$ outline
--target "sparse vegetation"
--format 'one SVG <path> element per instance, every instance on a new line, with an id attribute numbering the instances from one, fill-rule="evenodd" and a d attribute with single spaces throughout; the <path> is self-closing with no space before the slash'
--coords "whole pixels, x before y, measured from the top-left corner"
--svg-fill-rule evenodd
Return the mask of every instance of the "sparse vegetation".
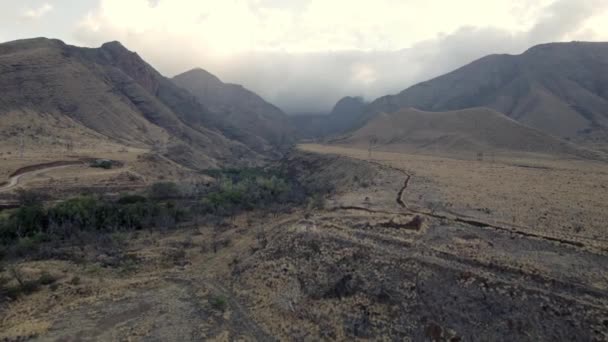
<path id="1" fill-rule="evenodd" d="M 42 272 L 39 277 L 32 279 L 26 279 L 19 269 L 14 265 L 7 270 L 11 278 L 0 278 L 0 296 L 4 296 L 10 298 L 15 299 L 23 295 L 31 294 L 39 290 L 43 286 L 51 286 L 55 284 L 58 279 L 47 272 Z"/>
<path id="2" fill-rule="evenodd" d="M 19 193 L 20 207 L 0 216 L 0 251 L 9 256 L 18 257 L 38 255 L 45 242 L 55 243 L 74 239 L 81 240 L 86 236 L 155 228 L 174 228 L 181 222 L 191 221 L 198 223 L 200 217 L 220 219 L 258 208 L 275 213 L 286 210 L 294 206 L 308 203 L 311 209 L 323 209 L 325 200 L 323 195 L 314 193 L 323 187 L 303 186 L 294 178 L 275 170 L 249 168 L 245 169 L 212 170 L 205 172 L 217 180 L 209 186 L 197 187 L 182 192 L 176 183 L 168 182 L 155 183 L 146 191 L 140 194 L 125 194 L 116 199 L 91 195 L 75 197 L 47 207 L 43 205 L 44 196 L 31 192 Z M 221 248 L 220 244 L 214 244 L 214 250 Z"/>
<path id="3" fill-rule="evenodd" d="M 168 199 L 175 198 L 180 196 L 180 192 L 176 183 L 170 182 L 159 182 L 154 184 L 150 187 L 149 194 L 151 198 L 158 200 Z"/>
<path id="4" fill-rule="evenodd" d="M 213 309 L 219 311 L 223 312 L 226 310 L 227 306 L 227 298 L 222 295 L 216 295 L 218 296 L 213 296 L 209 299 L 209 303 Z"/>
<path id="5" fill-rule="evenodd" d="M 111 160 L 103 159 L 97 159 L 90 163 L 90 167 L 96 168 L 111 169 L 113 165 L 113 164 Z"/>
<path id="6" fill-rule="evenodd" d="M 251 210 L 255 208 L 264 208 L 268 209 L 300 204 L 305 200 L 307 192 L 298 182 L 275 170 L 251 169 L 230 169 L 226 170 L 210 170 L 205 173 L 216 178 L 216 182 L 207 192 L 200 202 L 203 214 L 211 214 L 221 216 L 228 216 L 244 210 Z"/>
<path id="7" fill-rule="evenodd" d="M 105 198 L 92 196 L 82 196 L 67 200 L 47 208 L 36 202 L 29 203 L 20 207 L 7 216 L 0 217 L 0 243 L 9 255 L 20 257 L 33 254 L 38 251 L 42 243 L 50 241 L 64 241 L 79 235 L 84 232 L 108 233 L 158 227 L 169 227 L 188 218 L 185 210 L 173 203 L 147 199 L 141 196 L 125 196 L 116 201 Z"/>

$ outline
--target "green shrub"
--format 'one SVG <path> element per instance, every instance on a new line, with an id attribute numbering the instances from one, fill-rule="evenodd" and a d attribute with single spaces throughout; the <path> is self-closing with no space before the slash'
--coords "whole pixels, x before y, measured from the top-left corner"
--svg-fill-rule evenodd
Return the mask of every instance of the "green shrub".
<path id="1" fill-rule="evenodd" d="M 42 285 L 49 285 L 55 283 L 57 279 L 53 276 L 47 272 L 43 272 L 40 276 L 38 280 L 38 282 Z"/>
<path id="2" fill-rule="evenodd" d="M 325 197 L 321 194 L 315 194 L 310 198 L 309 203 L 309 209 L 321 210 L 325 208 L 326 202 L 326 201 Z"/>
<path id="3" fill-rule="evenodd" d="M 30 236 L 41 230 L 45 226 L 46 220 L 46 213 L 42 205 L 35 204 L 33 205 L 28 205 L 20 207 L 11 217 L 11 223 L 14 229 L 14 234 L 21 237 Z"/>
<path id="4" fill-rule="evenodd" d="M 75 277 L 72 277 L 68 283 L 71 285 L 77 286 L 81 283 L 81 279 L 77 276 L 73 276 Z"/>
<path id="5" fill-rule="evenodd" d="M 34 239 L 29 237 L 25 237 L 19 239 L 12 249 L 14 254 L 21 257 L 29 255 L 34 253 L 38 251 L 40 247 L 40 243 Z"/>
<path id="6" fill-rule="evenodd" d="M 112 161 L 110 160 L 103 159 L 99 159 L 92 162 L 91 161 L 90 167 L 107 169 L 111 169 L 113 165 Z"/>
<path id="7" fill-rule="evenodd" d="M 30 190 L 18 189 L 17 195 L 20 206 L 42 206 L 45 196 L 38 192 Z"/>
<path id="8" fill-rule="evenodd" d="M 216 178 L 216 182 L 198 204 L 201 212 L 214 214 L 222 216 L 231 215 L 241 210 L 250 210 L 261 207 L 266 208 L 273 206 L 295 204 L 301 203 L 304 198 L 302 189 L 297 183 L 277 171 L 252 168 L 254 169 L 247 169 L 208 170 L 204 172 Z"/>
<path id="9" fill-rule="evenodd" d="M 180 192 L 176 184 L 172 182 L 160 182 L 153 184 L 150 188 L 150 197 L 154 199 L 161 200 L 175 198 L 180 196 Z"/>
<path id="10" fill-rule="evenodd" d="M 119 198 L 118 202 L 116 203 L 123 204 L 131 204 L 145 202 L 147 201 L 147 198 L 141 195 L 129 194 L 130 195 L 125 195 Z"/>
<path id="11" fill-rule="evenodd" d="M 225 311 L 227 307 L 227 298 L 221 295 L 217 295 L 219 296 L 214 296 L 209 299 L 209 303 L 213 309 L 220 311 Z"/>
<path id="12" fill-rule="evenodd" d="M 98 221 L 101 211 L 99 207 L 98 199 L 88 196 L 84 197 L 79 197 L 67 200 L 58 204 L 48 211 L 49 220 L 59 227 L 63 227 L 62 232 L 64 236 L 71 236 L 75 231 L 85 229 L 98 229 L 102 223 Z"/>

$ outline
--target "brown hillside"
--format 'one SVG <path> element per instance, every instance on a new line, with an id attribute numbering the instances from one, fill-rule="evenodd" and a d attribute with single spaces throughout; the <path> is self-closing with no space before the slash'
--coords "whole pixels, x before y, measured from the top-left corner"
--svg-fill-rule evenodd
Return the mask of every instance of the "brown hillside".
<path id="1" fill-rule="evenodd" d="M 485 57 L 457 70 L 429 81 L 418 84 L 397 94 L 380 98 L 373 102 L 368 109 L 367 114 L 360 119 L 359 123 L 379 112 L 392 112 L 408 106 L 430 111 L 443 111 L 477 107 L 490 107 L 526 125 L 556 136 L 572 139 L 588 143 L 608 141 L 608 51 L 608 43 L 590 43 L 574 42 L 549 44 L 533 47 L 521 55 L 493 55 Z"/>
<path id="2" fill-rule="evenodd" d="M 259 96 L 240 85 L 225 83 L 215 76 L 202 69 L 195 69 L 173 77 L 174 83 L 195 95 L 199 101 L 203 103 L 215 114 L 214 121 L 228 137 L 242 142 L 258 151 L 265 153 L 271 153 L 279 148 L 287 148 L 293 141 L 293 128 L 289 122 L 287 115 L 275 106 L 269 103 Z"/>
<path id="3" fill-rule="evenodd" d="M 389 114 L 383 113 L 377 115 L 364 126 L 351 134 L 334 142 L 341 144 L 368 148 L 371 139 L 376 139 L 375 149 L 393 151 L 446 152 L 450 153 L 457 152 L 475 153 L 480 152 L 525 152 L 555 155 L 567 155 L 590 156 L 589 152 L 580 149 L 569 143 L 565 142 L 534 129 L 526 127 L 502 114 L 490 109 L 480 108 L 446 112 L 426 112 L 410 108 Z"/>
<path id="4" fill-rule="evenodd" d="M 207 167 L 255 156 L 247 147 L 225 137 L 218 128 L 208 124 L 209 111 L 190 94 L 162 76 L 137 55 L 116 42 L 105 44 L 100 48 L 92 49 L 74 47 L 57 40 L 39 38 L 0 44 L 0 134 L 14 140 L 16 135 L 50 135 L 51 140 L 62 142 L 69 137 L 78 146 L 80 135 L 92 136 L 130 146 L 147 147 L 156 146 L 170 158 L 193 167 Z M 31 125 L 8 118 L 26 116 L 31 119 Z M 38 134 L 31 133 L 32 125 L 41 127 Z"/>

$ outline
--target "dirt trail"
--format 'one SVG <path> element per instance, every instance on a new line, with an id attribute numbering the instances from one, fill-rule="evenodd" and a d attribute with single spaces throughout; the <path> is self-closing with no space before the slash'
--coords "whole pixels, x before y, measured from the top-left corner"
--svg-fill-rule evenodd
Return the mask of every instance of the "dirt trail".
<path id="1" fill-rule="evenodd" d="M 505 226 L 487 222 L 478 219 L 457 214 L 458 213 L 444 214 L 439 214 L 431 211 L 412 208 L 405 203 L 403 197 L 413 177 L 413 175 L 401 169 L 373 161 L 368 162 L 383 168 L 387 168 L 396 172 L 403 174 L 405 178 L 403 185 L 398 191 L 396 201 L 399 206 L 408 212 L 405 214 L 417 215 L 473 226 L 479 228 L 483 228 L 492 229 L 518 235 L 523 237 L 530 238 L 540 239 L 567 245 L 579 248 L 589 248 L 598 249 L 592 246 L 589 246 L 581 242 L 563 238 L 547 236 L 529 232 L 531 229 L 527 227 L 521 227 Z M 329 209 L 333 211 L 342 210 L 356 210 L 365 211 L 369 213 L 389 213 L 385 211 L 379 211 L 367 208 L 354 206 L 338 207 Z M 603 252 L 607 252 L 607 249 L 599 248 Z M 521 230 L 526 229 L 527 231 Z"/>
<path id="2" fill-rule="evenodd" d="M 52 170 L 71 167 L 84 165 L 84 161 L 62 161 L 58 162 L 39 164 L 27 166 L 16 171 L 12 174 L 8 181 L 2 186 L 0 186 L 0 192 L 5 192 L 11 190 L 19 185 L 20 180 L 25 177 L 40 174 Z"/>
<path id="3" fill-rule="evenodd" d="M 434 218 L 456 222 L 465 224 L 481 228 L 490 228 L 507 232 L 527 237 L 542 239 L 578 247 L 585 247 L 586 245 L 580 242 L 554 237 L 536 234 L 524 231 L 511 227 L 506 227 L 459 215 L 454 215 L 454 217 L 413 209 L 408 207 L 403 199 L 403 196 L 412 178 L 412 176 L 405 171 L 390 167 L 392 169 L 405 175 L 405 179 L 403 187 L 399 190 L 396 201 L 401 207 L 416 214 L 433 217 Z"/>

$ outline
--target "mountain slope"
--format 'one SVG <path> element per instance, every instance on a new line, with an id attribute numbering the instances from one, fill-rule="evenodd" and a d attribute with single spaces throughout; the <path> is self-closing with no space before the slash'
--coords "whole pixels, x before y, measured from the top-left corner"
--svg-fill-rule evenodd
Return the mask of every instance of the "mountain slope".
<path id="1" fill-rule="evenodd" d="M 330 114 L 331 121 L 333 122 L 335 127 L 343 127 L 343 121 L 347 121 L 351 116 L 358 116 L 362 114 L 365 110 L 366 104 L 362 97 L 352 97 L 348 96 L 339 100 L 335 105 L 332 110 Z"/>
<path id="2" fill-rule="evenodd" d="M 520 124 L 504 115 L 493 110 L 485 108 L 473 108 L 464 110 L 445 112 L 426 112 L 411 108 L 407 108 L 390 114 L 382 113 L 377 115 L 362 127 L 333 143 L 367 148 L 372 140 L 376 149 L 390 151 L 437 152 L 452 153 L 521 152 L 539 153 L 550 155 L 565 155 L 586 157 L 593 156 L 588 151 L 580 149 L 574 145 Z"/>
<path id="3" fill-rule="evenodd" d="M 99 137 L 131 146 L 145 147 L 158 146 L 169 158 L 192 167 L 210 167 L 233 161 L 252 158 L 256 155 L 243 145 L 226 138 L 218 128 L 209 124 L 210 112 L 190 94 L 162 76 L 135 53 L 129 51 L 117 42 L 108 43 L 97 49 L 81 48 L 67 45 L 60 41 L 41 38 L 0 43 L 0 133 L 16 129 L 3 119 L 7 113 L 27 113 L 38 121 L 45 121 L 51 128 L 55 121 L 68 117 L 73 124 L 65 129 L 58 129 L 53 132 L 60 141 L 75 131 L 95 132 Z M 28 131 L 28 126 L 16 128 Z"/>
<path id="4" fill-rule="evenodd" d="M 450 73 L 407 89 L 398 94 L 379 98 L 370 105 L 365 115 L 354 121 L 360 124 L 378 112 L 391 112 L 407 107 L 413 107 L 424 110 L 435 111 L 454 110 L 481 106 L 495 109 L 524 124 L 550 134 L 587 142 L 608 141 L 608 65 L 608 43 L 586 43 L 574 42 L 540 45 L 532 48 L 521 55 L 493 55 L 485 57 Z"/>
<path id="5" fill-rule="evenodd" d="M 346 132 L 351 126 L 354 118 L 358 118 L 364 114 L 367 104 L 362 97 L 352 97 L 348 96 L 339 100 L 334 106 L 331 112 L 328 115 L 322 114 L 297 115 L 290 117 L 290 120 L 295 127 L 298 127 L 298 137 L 308 139 L 329 136 Z"/>
<path id="6" fill-rule="evenodd" d="M 225 83 L 215 76 L 202 69 L 194 69 L 176 76 L 172 79 L 174 83 L 193 94 L 215 114 L 213 118 L 215 125 L 220 126 L 228 137 L 242 142 L 260 152 L 271 153 L 278 148 L 288 148 L 292 140 L 294 130 L 289 123 L 287 115 L 275 106 L 267 102 L 256 94 L 239 85 Z"/>

